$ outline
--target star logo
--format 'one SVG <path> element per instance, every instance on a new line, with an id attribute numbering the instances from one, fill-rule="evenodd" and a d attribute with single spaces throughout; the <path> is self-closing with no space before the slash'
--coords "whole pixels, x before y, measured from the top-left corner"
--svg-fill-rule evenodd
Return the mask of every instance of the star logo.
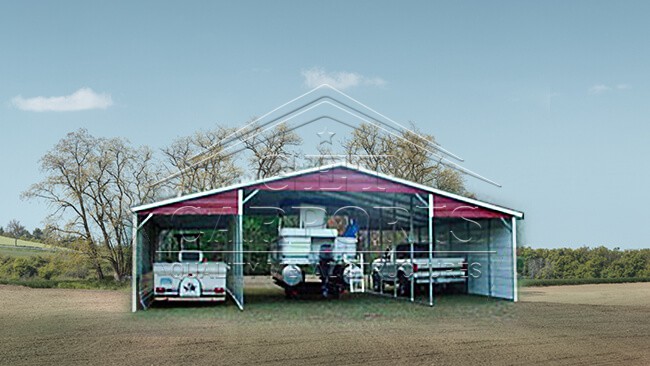
<path id="1" fill-rule="evenodd" d="M 328 131 L 327 127 L 322 131 L 317 133 L 317 134 L 320 138 L 321 139 L 320 144 L 322 144 L 326 143 L 332 145 L 332 139 L 335 134 L 334 132 Z"/>

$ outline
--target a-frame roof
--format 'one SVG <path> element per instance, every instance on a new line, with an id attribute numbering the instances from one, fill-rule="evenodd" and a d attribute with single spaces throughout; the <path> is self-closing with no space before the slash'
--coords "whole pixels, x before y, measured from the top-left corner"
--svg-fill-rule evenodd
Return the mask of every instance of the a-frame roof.
<path id="1" fill-rule="evenodd" d="M 343 162 L 301 170 L 277 176 L 244 183 L 240 183 L 216 189 L 195 193 L 138 206 L 132 208 L 133 213 L 148 212 L 154 209 L 203 198 L 240 189 L 256 189 L 274 191 L 273 187 L 269 186 L 270 183 L 297 182 L 296 178 L 300 178 L 311 175 L 315 176 L 323 172 L 342 169 L 363 174 L 381 180 L 383 185 L 389 182 L 389 191 L 405 193 L 430 193 L 464 203 L 494 211 L 521 219 L 525 216 L 522 212 L 475 199 L 466 197 L 403 179 L 384 174 Z M 337 192 L 361 192 L 358 186 L 352 184 L 338 187 Z M 292 190 L 309 191 L 308 187 L 296 183 L 292 186 L 284 187 L 284 190 Z M 365 192 L 373 192 L 367 190 L 363 188 Z M 381 192 L 387 188 L 380 188 Z"/>

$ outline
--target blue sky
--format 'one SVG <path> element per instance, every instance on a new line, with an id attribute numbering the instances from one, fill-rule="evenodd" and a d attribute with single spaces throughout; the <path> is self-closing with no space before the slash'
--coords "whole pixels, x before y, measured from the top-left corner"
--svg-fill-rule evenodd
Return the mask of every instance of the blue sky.
<path id="1" fill-rule="evenodd" d="M 40 224 L 48 209 L 40 203 L 20 201 L 19 193 L 41 178 L 37 160 L 67 132 L 84 127 L 97 136 L 126 136 L 134 143 L 160 148 L 176 137 L 219 124 L 235 126 L 309 90 L 304 71 L 319 69 L 343 83 L 345 92 L 400 122 L 414 121 L 419 128 L 436 136 L 441 144 L 465 158 L 464 166 L 502 183 L 501 189 L 468 178 L 468 185 L 479 197 L 526 211 L 524 244 L 540 247 L 595 245 L 626 248 L 649 247 L 641 229 L 650 219 L 648 212 L 650 173 L 646 159 L 650 154 L 650 47 L 647 2 L 552 1 L 534 2 L 304 2 L 185 3 L 171 2 L 26 2 L 0 2 L 0 119 L 1 133 L 0 226 L 15 217 L 31 228 Z M 62 103 L 74 111 L 30 111 L 43 102 L 29 102 L 29 98 L 68 96 L 83 88 L 89 89 Z"/>

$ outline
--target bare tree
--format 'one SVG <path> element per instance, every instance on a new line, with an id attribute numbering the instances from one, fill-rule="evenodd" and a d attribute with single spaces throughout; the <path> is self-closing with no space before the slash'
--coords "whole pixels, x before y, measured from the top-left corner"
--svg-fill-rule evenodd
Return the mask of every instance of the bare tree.
<path id="1" fill-rule="evenodd" d="M 99 234 L 106 254 L 105 258 L 111 264 L 116 280 L 122 280 L 130 271 L 129 249 L 130 245 L 131 213 L 129 208 L 137 203 L 154 199 L 155 192 L 152 187 L 153 181 L 159 178 L 159 172 L 154 165 L 152 150 L 146 147 L 136 148 L 131 148 L 125 140 L 116 139 L 99 139 L 98 144 L 98 151 L 97 162 L 90 181 L 89 190 L 86 197 L 92 208 L 89 213 Z"/>
<path id="2" fill-rule="evenodd" d="M 78 237 L 85 245 L 82 249 L 87 256 L 99 279 L 103 279 L 105 275 L 101 260 L 107 260 L 110 264 L 116 280 L 122 280 L 130 271 L 129 249 L 131 244 L 129 234 L 131 214 L 129 208 L 137 203 L 152 199 L 155 194 L 151 184 L 161 177 L 153 161 L 153 154 L 149 148 L 134 148 L 125 140 L 117 138 L 113 139 L 95 138 L 84 129 L 70 133 L 41 159 L 41 170 L 47 175 L 44 180 L 31 186 L 29 190 L 23 193 L 23 197 L 43 199 L 55 210 L 48 218 L 56 230 L 69 236 Z"/>
<path id="3" fill-rule="evenodd" d="M 14 219 L 12 219 L 7 225 L 7 229 L 6 234 L 13 238 L 18 239 L 24 236 L 28 236 L 30 234 L 29 233 L 25 227 L 18 220 Z"/>
<path id="4" fill-rule="evenodd" d="M 343 144 L 348 161 L 376 171 L 423 184 L 439 188 L 450 192 L 467 195 L 471 194 L 465 190 L 463 176 L 457 171 L 446 167 L 437 160 L 430 146 L 435 143 L 435 137 L 418 131 L 412 124 L 410 129 L 397 134 L 386 133 L 369 124 L 364 123 L 355 129 L 350 137 Z"/>
<path id="5" fill-rule="evenodd" d="M 308 166 L 313 167 L 319 167 L 325 165 L 331 164 L 340 161 L 345 160 L 346 156 L 347 155 L 337 154 L 333 147 L 327 144 L 319 144 L 317 147 L 317 152 L 319 153 L 312 156 L 306 156 Z"/>
<path id="6" fill-rule="evenodd" d="M 466 189 L 462 175 L 457 171 L 439 164 L 437 164 L 431 175 L 432 177 L 432 186 L 448 192 L 456 193 L 462 195 L 472 198 L 476 198 L 474 194 Z"/>
<path id="7" fill-rule="evenodd" d="M 52 222 L 63 221 L 62 225 L 57 225 L 57 230 L 80 237 L 86 244 L 85 251 L 98 279 L 104 279 L 104 274 L 98 249 L 91 230 L 91 221 L 88 211 L 88 203 L 85 198 L 89 189 L 89 170 L 86 168 L 94 165 L 94 151 L 96 140 L 85 130 L 81 130 L 70 133 L 64 138 L 40 160 L 42 171 L 48 175 L 44 180 L 31 186 L 29 190 L 23 193 L 24 198 L 39 198 L 47 201 L 55 211 L 48 217 Z M 65 214 L 68 219 L 62 219 Z"/>
<path id="8" fill-rule="evenodd" d="M 205 190 L 222 186 L 233 182 L 243 172 L 235 164 L 233 156 L 226 154 L 222 142 L 228 136 L 232 134 L 232 130 L 218 127 L 208 131 L 199 131 L 192 135 L 178 138 L 162 151 L 166 159 L 166 167 L 169 174 L 177 174 L 176 178 L 168 182 L 172 189 L 180 193 L 187 193 Z"/>
<path id="9" fill-rule="evenodd" d="M 251 154 L 249 161 L 253 168 L 255 178 L 259 179 L 278 175 L 285 169 L 291 166 L 296 158 L 296 153 L 292 148 L 298 146 L 302 143 L 302 139 L 295 132 L 291 131 L 285 123 L 281 123 L 273 128 L 264 131 L 261 126 L 254 124 L 249 127 L 242 133 L 237 136 Z"/>
<path id="10" fill-rule="evenodd" d="M 411 126 L 411 130 L 406 130 L 399 136 L 389 135 L 388 140 L 388 158 L 384 160 L 384 168 L 387 173 L 407 180 L 429 185 L 434 185 L 435 179 L 435 173 L 438 166 L 431 156 L 430 151 L 426 148 L 427 144 L 435 143 L 434 137 L 430 135 L 426 135 L 416 130 L 414 126 Z"/>
<path id="11" fill-rule="evenodd" d="M 353 164 L 363 166 L 371 170 L 378 171 L 382 171 L 386 170 L 387 164 L 390 157 L 392 141 L 389 136 L 384 135 L 376 128 L 369 124 L 363 123 L 359 127 L 355 128 L 350 138 L 343 141 L 343 145 L 348 161 Z"/>

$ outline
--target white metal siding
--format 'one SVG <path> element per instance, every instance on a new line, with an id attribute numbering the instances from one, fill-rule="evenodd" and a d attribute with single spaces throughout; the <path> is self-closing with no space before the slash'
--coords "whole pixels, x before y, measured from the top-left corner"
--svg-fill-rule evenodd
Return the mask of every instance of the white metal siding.
<path id="1" fill-rule="evenodd" d="M 442 221 L 436 225 L 437 256 L 441 257 L 466 256 L 468 263 L 468 294 L 490 296 L 513 300 L 515 299 L 514 290 L 513 249 L 511 232 L 500 219 L 466 221 L 461 219 L 450 221 L 451 220 Z M 477 277 L 477 268 L 480 273 Z"/>
<path id="2" fill-rule="evenodd" d="M 504 224 L 501 220 L 493 220 L 491 224 L 490 237 L 490 249 L 495 252 L 490 254 L 490 259 L 492 290 L 491 296 L 514 300 L 514 294 L 513 261 L 513 252 L 511 232 Z"/>

